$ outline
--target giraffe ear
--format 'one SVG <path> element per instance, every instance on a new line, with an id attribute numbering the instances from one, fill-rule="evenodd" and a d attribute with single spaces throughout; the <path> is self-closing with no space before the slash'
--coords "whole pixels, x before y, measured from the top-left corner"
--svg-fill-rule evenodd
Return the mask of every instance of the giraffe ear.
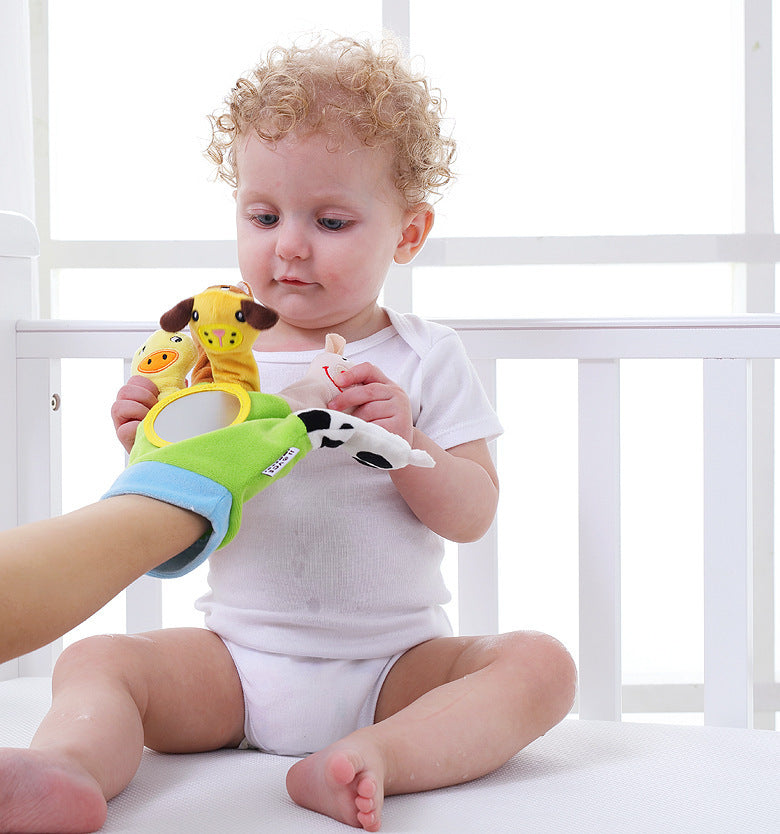
<path id="1" fill-rule="evenodd" d="M 160 327 L 169 332 L 177 332 L 187 326 L 194 306 L 194 298 L 189 298 L 180 302 L 171 309 L 162 315 L 160 319 Z"/>
<path id="2" fill-rule="evenodd" d="M 256 330 L 260 331 L 271 328 L 278 320 L 278 316 L 276 312 L 254 301 L 248 299 L 241 301 L 241 309 L 247 322 Z"/>

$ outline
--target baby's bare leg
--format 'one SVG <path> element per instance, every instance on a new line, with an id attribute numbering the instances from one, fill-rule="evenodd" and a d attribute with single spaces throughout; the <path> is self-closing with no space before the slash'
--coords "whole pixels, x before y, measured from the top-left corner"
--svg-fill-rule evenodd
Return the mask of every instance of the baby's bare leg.
<path id="1" fill-rule="evenodd" d="M 475 638 L 448 638 L 429 641 L 407 652 L 390 672 L 381 693 L 376 712 L 377 722 L 294 765 L 288 775 L 288 789 L 292 798 L 300 804 L 369 831 L 379 830 L 384 795 L 422 791 L 472 780 L 496 769 L 520 750 L 559 722 L 572 707 L 577 673 L 568 652 L 556 640 L 538 633 L 515 633 L 495 637 Z"/>
<path id="2" fill-rule="evenodd" d="M 201 629 L 175 629 L 142 635 L 89 638 L 65 650 L 54 671 L 52 707 L 36 733 L 29 750 L 0 750 L 0 832 L 92 832 L 103 824 L 107 811 L 106 800 L 118 794 L 130 781 L 138 768 L 144 745 L 165 752 L 193 752 L 238 745 L 243 737 L 243 694 L 230 654 L 216 635 Z"/>

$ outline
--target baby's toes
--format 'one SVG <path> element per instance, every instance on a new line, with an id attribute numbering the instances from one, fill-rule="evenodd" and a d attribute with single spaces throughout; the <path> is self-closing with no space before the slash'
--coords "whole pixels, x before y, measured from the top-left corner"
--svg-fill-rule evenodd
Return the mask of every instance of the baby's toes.
<path id="1" fill-rule="evenodd" d="M 358 812 L 357 817 L 358 821 L 364 830 L 370 832 L 379 832 L 380 824 L 379 818 L 376 812 L 364 813 Z"/>
<path id="2" fill-rule="evenodd" d="M 371 799 L 373 801 L 377 792 L 377 784 L 375 779 L 371 776 L 363 776 L 359 781 L 357 787 L 357 792 L 359 797 Z"/>
<path id="3" fill-rule="evenodd" d="M 375 811 L 375 802 L 373 798 L 367 798 L 359 795 L 355 797 L 355 804 L 359 812 L 366 814 L 371 813 Z"/>

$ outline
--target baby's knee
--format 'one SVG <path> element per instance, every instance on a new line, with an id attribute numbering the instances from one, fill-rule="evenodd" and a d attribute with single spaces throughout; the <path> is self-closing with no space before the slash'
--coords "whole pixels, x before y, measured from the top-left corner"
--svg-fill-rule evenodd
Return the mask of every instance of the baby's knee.
<path id="1" fill-rule="evenodd" d="M 554 637 L 540 632 L 519 632 L 513 635 L 507 635 L 509 653 L 513 656 L 516 673 L 523 675 L 542 700 L 558 718 L 562 718 L 570 711 L 575 699 L 577 684 L 577 670 L 573 658 L 564 645 Z"/>
<path id="2" fill-rule="evenodd" d="M 60 655 L 55 665 L 53 675 L 53 686 L 56 687 L 73 679 L 84 681 L 98 677 L 121 677 L 126 676 L 133 664 L 134 645 L 132 641 L 136 638 L 125 635 L 100 635 L 86 638 L 70 645 Z"/>

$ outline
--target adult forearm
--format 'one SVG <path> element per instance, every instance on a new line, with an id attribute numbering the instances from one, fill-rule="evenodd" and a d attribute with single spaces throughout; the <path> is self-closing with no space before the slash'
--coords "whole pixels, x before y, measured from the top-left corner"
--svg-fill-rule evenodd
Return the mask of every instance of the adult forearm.
<path id="1" fill-rule="evenodd" d="M 207 529 L 208 523 L 198 515 L 163 502 L 137 495 L 122 495 L 102 501 L 63 516 L 0 532 L 0 663 L 47 644 L 81 623 L 139 577 L 196 541 Z"/>

